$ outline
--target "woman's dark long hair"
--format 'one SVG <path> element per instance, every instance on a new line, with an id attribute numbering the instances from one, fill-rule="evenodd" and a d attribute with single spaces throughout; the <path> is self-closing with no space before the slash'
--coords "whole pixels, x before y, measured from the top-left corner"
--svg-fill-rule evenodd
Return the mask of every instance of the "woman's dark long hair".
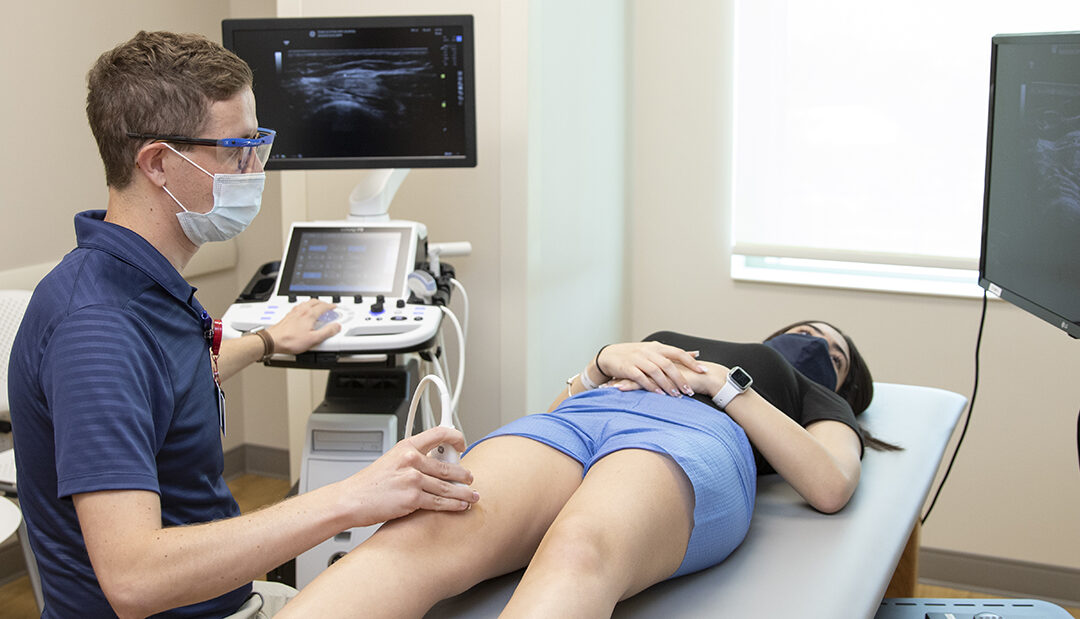
<path id="1" fill-rule="evenodd" d="M 783 334 L 796 327 L 803 326 L 811 326 L 815 323 L 825 324 L 837 331 L 844 339 L 850 352 L 848 373 L 844 381 L 837 390 L 837 394 L 847 401 L 857 416 L 866 410 L 873 398 L 873 379 L 869 368 L 854 342 L 848 335 L 830 323 L 820 320 L 804 320 L 782 328 L 765 339 L 768 340 Z M 865 427 L 860 426 L 865 445 L 873 449 L 881 451 L 894 451 L 903 450 L 899 446 L 874 438 Z"/>

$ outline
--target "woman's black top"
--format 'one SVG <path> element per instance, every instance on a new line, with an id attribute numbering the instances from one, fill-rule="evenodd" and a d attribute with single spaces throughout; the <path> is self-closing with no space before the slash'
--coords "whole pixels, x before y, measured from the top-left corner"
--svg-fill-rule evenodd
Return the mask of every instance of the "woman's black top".
<path id="1" fill-rule="evenodd" d="M 850 405 L 836 393 L 811 380 L 798 371 L 783 357 L 770 347 L 755 343 L 735 343 L 701 338 L 668 331 L 661 331 L 646 337 L 644 341 L 656 341 L 690 351 L 699 351 L 699 360 L 721 364 L 727 367 L 740 366 L 753 378 L 752 389 L 773 405 L 804 427 L 821 420 L 839 421 L 852 428 L 863 443 L 863 436 Z M 759 475 L 775 472 L 755 447 L 754 452 Z M 706 394 L 695 394 L 694 398 L 715 408 L 715 403 Z"/>

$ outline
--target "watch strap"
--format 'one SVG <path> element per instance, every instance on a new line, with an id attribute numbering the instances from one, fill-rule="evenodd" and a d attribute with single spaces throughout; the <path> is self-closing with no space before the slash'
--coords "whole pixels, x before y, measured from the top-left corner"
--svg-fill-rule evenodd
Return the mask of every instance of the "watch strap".
<path id="1" fill-rule="evenodd" d="M 263 342 L 263 354 L 260 359 L 260 362 L 265 364 L 273 357 L 275 350 L 275 344 L 272 337 L 262 325 L 246 333 L 245 335 L 255 335 Z"/>
<path id="2" fill-rule="evenodd" d="M 722 411 L 734 398 L 743 392 L 728 378 L 727 380 L 719 392 L 712 398 L 714 402 Z"/>
<path id="3" fill-rule="evenodd" d="M 752 377 L 739 366 L 734 366 L 729 371 L 726 377 L 726 381 L 720 390 L 713 398 L 714 403 L 722 410 L 725 410 L 732 400 L 739 395 L 745 392 L 753 383 Z"/>

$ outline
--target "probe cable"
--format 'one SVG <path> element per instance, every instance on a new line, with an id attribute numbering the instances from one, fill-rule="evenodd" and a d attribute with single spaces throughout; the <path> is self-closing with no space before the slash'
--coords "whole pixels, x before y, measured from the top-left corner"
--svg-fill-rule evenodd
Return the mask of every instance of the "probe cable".
<path id="1" fill-rule="evenodd" d="M 458 417 L 458 406 L 460 399 L 465 371 L 465 339 L 463 327 L 454 314 L 449 309 L 444 306 L 440 306 L 440 308 L 453 325 L 457 336 L 459 340 L 458 351 L 458 361 L 457 374 L 452 391 L 452 395 L 450 406 L 455 421 L 460 427 L 460 420 Z M 447 367 L 447 375 L 449 375 L 449 367 Z"/>
<path id="2" fill-rule="evenodd" d="M 444 381 L 436 375 L 426 375 L 419 382 L 414 392 L 406 420 L 404 431 L 404 438 L 412 436 L 416 410 L 424 393 L 424 388 L 429 384 L 434 385 L 439 393 L 441 406 L 441 421 L 439 425 L 453 427 L 450 414 L 448 389 Z"/>
<path id="3" fill-rule="evenodd" d="M 451 283 L 458 289 L 462 296 L 464 307 L 464 324 L 460 323 L 454 312 L 444 305 L 439 305 L 440 310 L 453 326 L 458 342 L 458 359 L 456 376 L 452 383 L 453 387 L 447 391 L 451 394 L 448 401 L 453 423 L 459 428 L 463 427 L 458 412 L 459 405 L 466 365 L 466 357 L 465 353 L 468 324 L 469 308 L 468 297 L 463 285 L 455 279 L 451 279 Z M 429 351 L 432 360 L 427 362 L 436 376 L 443 382 L 443 387 L 451 382 L 449 360 L 442 332 L 440 329 L 437 347 Z M 434 419 L 427 402 L 422 415 L 425 426 L 430 427 L 434 425 Z"/>
<path id="4" fill-rule="evenodd" d="M 463 307 L 463 317 L 462 321 L 463 331 L 462 337 L 466 339 L 468 334 L 469 314 L 469 302 L 468 295 L 465 288 L 461 282 L 451 277 L 450 283 L 459 291 Z"/>
<path id="5" fill-rule="evenodd" d="M 934 507 L 947 480 L 964 439 L 971 419 L 978 390 L 980 367 L 979 363 L 981 342 L 986 319 L 987 305 L 987 292 L 983 290 L 981 314 L 975 349 L 975 362 L 974 381 L 971 397 L 960 436 L 954 449 L 943 477 L 937 488 L 926 512 L 922 517 L 921 524 L 925 523 Z M 1080 437 L 1080 425 L 1078 425 L 1078 437 Z"/>

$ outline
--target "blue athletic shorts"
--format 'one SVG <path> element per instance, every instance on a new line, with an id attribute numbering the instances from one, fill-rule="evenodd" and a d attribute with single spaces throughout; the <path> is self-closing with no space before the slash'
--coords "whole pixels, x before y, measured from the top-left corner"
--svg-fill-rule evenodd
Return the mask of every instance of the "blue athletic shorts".
<path id="1" fill-rule="evenodd" d="M 667 455 L 680 465 L 692 484 L 695 496 L 694 524 L 684 559 L 673 577 L 691 573 L 719 563 L 739 545 L 748 531 L 756 490 L 756 468 L 750 444 L 742 429 L 723 412 L 689 397 L 677 398 L 644 391 L 622 392 L 612 387 L 585 392 L 567 399 L 553 412 L 533 414 L 517 419 L 482 439 L 508 435 L 530 438 L 560 451 L 580 462 L 586 475 L 594 463 L 610 453 L 625 449 L 643 449 Z"/>

